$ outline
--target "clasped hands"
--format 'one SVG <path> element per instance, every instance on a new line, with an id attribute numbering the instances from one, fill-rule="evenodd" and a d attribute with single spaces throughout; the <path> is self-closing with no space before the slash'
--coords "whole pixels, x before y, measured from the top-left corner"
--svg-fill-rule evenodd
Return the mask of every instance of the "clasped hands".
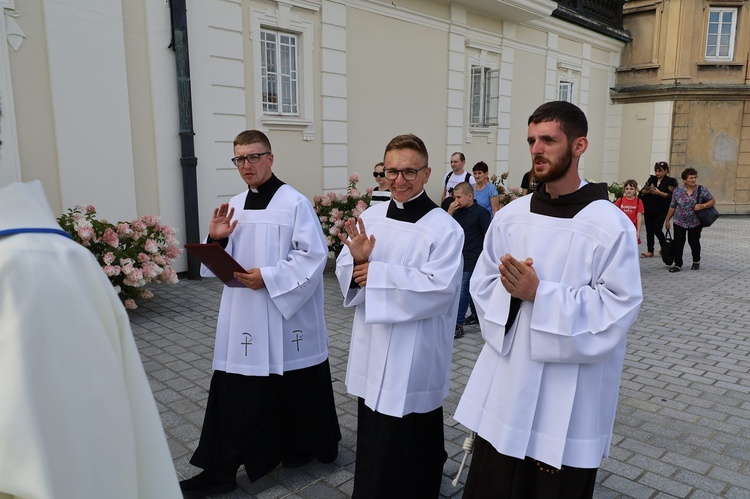
<path id="1" fill-rule="evenodd" d="M 239 220 L 232 221 L 234 213 L 234 208 L 229 209 L 229 203 L 224 203 L 214 210 L 209 226 L 209 235 L 212 240 L 221 240 L 230 236 L 233 232 Z M 265 285 L 261 272 L 259 268 L 250 268 L 246 273 L 238 272 L 234 272 L 234 277 L 245 286 L 251 289 L 256 290 L 263 289 Z"/>
<path id="2" fill-rule="evenodd" d="M 514 258 L 510 254 L 506 254 L 500 258 L 501 263 L 498 267 L 501 275 L 501 283 L 511 296 L 523 300 L 530 301 L 534 300 L 539 283 L 539 279 L 533 266 L 533 259 L 529 257 L 524 261 L 520 261 Z"/>
<path id="3" fill-rule="evenodd" d="M 356 284 L 361 287 L 366 286 L 369 266 L 369 258 L 373 250 L 375 243 L 375 235 L 368 236 L 365 229 L 365 225 L 361 218 L 357 219 L 349 218 L 344 224 L 346 235 L 342 233 L 338 234 L 339 239 L 347 246 L 354 261 L 353 279 Z"/>

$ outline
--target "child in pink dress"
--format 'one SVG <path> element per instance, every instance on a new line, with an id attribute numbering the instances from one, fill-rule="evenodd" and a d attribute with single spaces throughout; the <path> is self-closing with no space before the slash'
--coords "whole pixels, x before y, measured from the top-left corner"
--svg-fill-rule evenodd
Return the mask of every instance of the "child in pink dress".
<path id="1" fill-rule="evenodd" d="M 621 209 L 630 219 L 633 223 L 636 229 L 638 237 L 638 244 L 641 243 L 640 233 L 643 219 L 644 207 L 641 199 L 637 197 L 638 186 L 635 180 L 630 179 L 624 182 L 624 195 L 615 201 L 615 205 Z"/>

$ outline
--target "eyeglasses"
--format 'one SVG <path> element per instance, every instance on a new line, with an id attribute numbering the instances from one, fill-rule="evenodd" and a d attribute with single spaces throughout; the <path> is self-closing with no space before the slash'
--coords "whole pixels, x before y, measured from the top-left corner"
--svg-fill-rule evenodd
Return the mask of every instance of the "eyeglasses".
<path id="1" fill-rule="evenodd" d="M 394 169 L 385 169 L 384 172 L 386 179 L 391 180 L 396 180 L 400 173 L 404 180 L 411 181 L 416 179 L 419 172 L 427 168 L 427 166 L 417 169 L 406 169 L 402 170 Z"/>
<path id="2" fill-rule="evenodd" d="M 231 158 L 232 163 L 236 166 L 239 167 L 243 167 L 246 161 L 250 164 L 254 164 L 258 163 L 261 157 L 265 155 L 270 155 L 270 152 L 263 152 L 265 153 L 250 154 L 246 156 L 239 156 Z"/>
<path id="3" fill-rule="evenodd" d="M 382 178 L 386 176 L 385 172 L 384 171 L 378 172 L 373 171 L 373 177 L 376 178 Z"/>

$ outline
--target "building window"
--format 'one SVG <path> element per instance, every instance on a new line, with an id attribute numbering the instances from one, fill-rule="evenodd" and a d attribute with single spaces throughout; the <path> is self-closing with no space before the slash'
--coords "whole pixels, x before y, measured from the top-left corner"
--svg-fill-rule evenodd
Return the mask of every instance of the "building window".
<path id="1" fill-rule="evenodd" d="M 561 81 L 558 88 L 558 100 L 573 103 L 573 82 Z"/>
<path id="2" fill-rule="evenodd" d="M 737 8 L 709 8 L 708 26 L 706 44 L 706 59 L 713 59 L 732 60 L 736 30 Z"/>
<path id="3" fill-rule="evenodd" d="M 499 92 L 499 85 L 500 77 L 498 69 L 493 69 L 477 66 L 471 66 L 470 99 L 470 125 L 473 127 L 481 127 L 496 126 L 498 122 Z"/>
<path id="4" fill-rule="evenodd" d="M 299 114 L 298 40 L 296 35 L 279 31 L 265 29 L 261 30 L 261 69 L 263 114 L 288 115 L 295 116 Z"/>

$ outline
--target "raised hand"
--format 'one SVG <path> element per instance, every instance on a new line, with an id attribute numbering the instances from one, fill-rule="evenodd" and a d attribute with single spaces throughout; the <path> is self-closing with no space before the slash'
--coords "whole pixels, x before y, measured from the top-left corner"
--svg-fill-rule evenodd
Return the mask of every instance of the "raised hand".
<path id="1" fill-rule="evenodd" d="M 227 238 L 234 230 L 239 220 L 231 221 L 234 214 L 234 207 L 230 211 L 228 203 L 224 203 L 220 207 L 215 209 L 209 225 L 209 234 L 212 240 L 219 240 Z"/>
<path id="2" fill-rule="evenodd" d="M 375 235 L 367 236 L 364 223 L 361 218 L 357 220 L 353 218 L 349 218 L 344 225 L 348 238 L 343 233 L 339 233 L 338 237 L 349 249 L 350 253 L 354 259 L 355 265 L 359 265 L 368 261 L 375 244 Z"/>

